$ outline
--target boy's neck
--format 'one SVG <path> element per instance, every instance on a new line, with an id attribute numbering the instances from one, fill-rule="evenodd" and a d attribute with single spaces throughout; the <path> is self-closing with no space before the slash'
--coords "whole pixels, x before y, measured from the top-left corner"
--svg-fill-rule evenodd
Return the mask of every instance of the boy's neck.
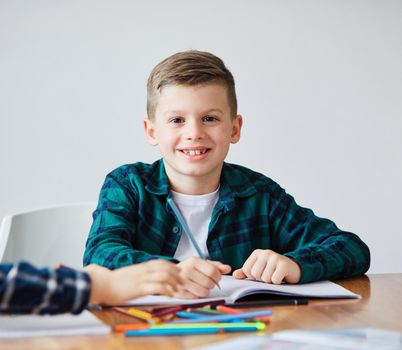
<path id="1" fill-rule="evenodd" d="M 181 194 L 192 195 L 201 195 L 208 194 L 213 192 L 218 188 L 219 184 L 218 182 L 215 186 L 201 187 L 203 186 L 196 187 L 192 185 L 186 186 L 178 186 L 180 187 L 174 186 L 171 182 L 171 189 L 176 192 Z"/>
<path id="2" fill-rule="evenodd" d="M 215 174 L 205 175 L 201 177 L 193 176 L 180 175 L 170 176 L 168 168 L 166 171 L 171 189 L 176 192 L 183 194 L 192 195 L 201 195 L 211 193 L 215 191 L 218 187 L 220 182 L 220 174 Z"/>

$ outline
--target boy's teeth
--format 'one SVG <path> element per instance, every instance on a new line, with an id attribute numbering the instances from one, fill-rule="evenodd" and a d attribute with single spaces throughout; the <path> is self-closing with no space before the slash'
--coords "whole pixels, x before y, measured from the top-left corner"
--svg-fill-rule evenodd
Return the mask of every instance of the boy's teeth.
<path id="1" fill-rule="evenodd" d="M 184 150 L 184 153 L 191 155 L 199 155 L 205 153 L 205 151 L 197 150 Z"/>

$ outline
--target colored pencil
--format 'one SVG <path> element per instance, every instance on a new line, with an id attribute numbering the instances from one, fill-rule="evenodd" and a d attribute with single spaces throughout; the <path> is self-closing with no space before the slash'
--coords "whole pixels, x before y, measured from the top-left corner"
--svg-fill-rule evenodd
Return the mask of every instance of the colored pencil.
<path id="1" fill-rule="evenodd" d="M 186 309 L 188 312 L 195 313 L 202 315 L 221 315 L 225 313 L 221 312 L 218 310 L 206 308 L 189 308 L 191 309 Z"/>
<path id="2" fill-rule="evenodd" d="M 171 335 L 169 336 L 180 335 L 185 335 L 208 334 L 214 334 L 218 333 L 219 329 L 209 328 L 205 329 L 150 329 L 144 330 L 124 331 L 125 335 L 130 337 L 137 336 L 166 336 Z"/>
<path id="3" fill-rule="evenodd" d="M 229 307 L 225 305 L 220 305 L 216 306 L 216 308 L 217 310 L 227 314 L 239 314 L 243 313 L 242 311 Z"/>
<path id="4" fill-rule="evenodd" d="M 198 334 L 215 333 L 219 331 L 236 332 L 257 331 L 264 330 L 267 326 L 261 322 L 241 322 L 239 323 L 210 323 L 188 324 L 169 324 L 155 325 L 151 326 L 147 329 L 136 327 L 139 325 L 133 325 L 133 330 L 127 330 L 128 325 L 121 325 L 126 327 L 125 335 L 130 336 L 155 335 L 173 335 Z"/>
<path id="5" fill-rule="evenodd" d="M 148 329 L 150 328 L 150 324 L 148 323 L 139 323 L 137 324 L 123 324 L 115 325 L 113 328 L 114 331 L 119 332 L 123 332 L 129 330 L 135 330 Z"/>
<path id="6" fill-rule="evenodd" d="M 188 319 L 203 319 L 208 316 L 211 316 L 211 314 L 205 314 L 195 312 L 181 311 L 180 311 L 176 313 L 177 318 L 178 317 Z M 221 312 L 220 315 L 222 315 Z"/>
<path id="7" fill-rule="evenodd" d="M 267 327 L 264 323 L 257 321 L 255 322 L 225 322 L 215 323 L 211 322 L 201 323 L 175 324 L 169 323 L 157 324 L 153 325 L 144 323 L 128 324 L 117 325 L 113 328 L 116 330 L 126 330 L 133 329 L 131 330 L 150 329 L 175 329 L 198 328 L 232 328 L 256 327 L 259 330 L 263 330 Z"/>
<path id="8" fill-rule="evenodd" d="M 154 317 L 151 313 L 141 310 L 137 309 L 131 307 L 126 309 L 124 308 L 119 307 L 115 307 L 112 309 L 127 316 L 135 317 L 135 318 L 149 322 L 153 323 L 155 322 L 157 323 L 161 321 L 158 317 Z"/>
<path id="9" fill-rule="evenodd" d="M 225 303 L 225 299 L 219 299 L 217 300 L 192 303 L 188 304 L 176 305 L 165 306 L 157 307 L 149 309 L 153 316 L 159 317 L 190 308 L 195 308 L 204 306 L 208 306 L 213 307 L 217 305 L 221 305 Z"/>
<path id="10" fill-rule="evenodd" d="M 262 311 L 244 312 L 244 313 L 233 315 L 234 314 L 230 315 L 227 314 L 223 315 L 209 316 L 205 316 L 190 320 L 186 319 L 169 322 L 169 324 L 195 323 L 196 322 L 220 322 L 237 320 L 242 319 L 250 319 L 256 317 L 264 316 L 268 316 L 272 314 L 272 311 L 268 310 L 264 310 Z"/>

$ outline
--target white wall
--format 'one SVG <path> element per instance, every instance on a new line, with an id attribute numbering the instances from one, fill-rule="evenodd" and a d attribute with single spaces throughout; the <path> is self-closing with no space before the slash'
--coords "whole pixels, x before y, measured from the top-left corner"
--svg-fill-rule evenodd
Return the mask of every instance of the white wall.
<path id="1" fill-rule="evenodd" d="M 146 143 L 142 130 L 142 119 L 145 114 L 145 87 L 147 76 L 154 65 L 176 51 L 190 49 L 208 50 L 220 56 L 232 71 L 236 80 L 240 111 L 244 116 L 245 123 L 241 142 L 232 148 L 228 161 L 241 163 L 267 174 L 292 193 L 300 204 L 313 208 L 318 215 L 330 217 L 342 228 L 356 232 L 369 244 L 372 252 L 372 272 L 402 272 L 401 244 L 402 144 L 402 1 L 343 0 L 243 1 L 227 0 L 171 1 L 98 1 L 92 0 L 26 1 L 0 0 L 0 216 L 32 208 L 67 202 L 95 200 L 106 173 L 118 165 L 141 160 L 151 162 L 160 155 Z"/>

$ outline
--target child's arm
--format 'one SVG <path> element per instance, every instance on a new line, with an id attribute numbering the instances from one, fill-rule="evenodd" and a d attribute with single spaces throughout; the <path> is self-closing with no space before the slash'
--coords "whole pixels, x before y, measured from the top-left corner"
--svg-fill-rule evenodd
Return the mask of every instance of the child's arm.
<path id="1" fill-rule="evenodd" d="M 176 292 L 182 284 L 182 280 L 179 273 L 180 271 L 176 264 L 161 260 L 156 260 L 148 262 L 112 270 L 93 264 L 83 268 L 89 274 L 91 281 L 91 290 L 89 302 L 92 304 L 118 304 L 123 302 L 144 295 L 151 294 L 159 294 L 171 296 Z"/>
<path id="2" fill-rule="evenodd" d="M 368 270 L 370 263 L 370 252 L 366 244 L 355 234 L 341 230 L 330 220 L 318 217 L 310 209 L 299 206 L 292 197 L 283 190 L 280 186 L 276 185 L 272 194 L 269 217 L 270 217 L 270 232 L 272 239 L 272 250 L 293 260 L 300 266 L 301 271 L 300 282 L 302 283 L 326 279 L 345 278 L 363 274 Z"/>
<path id="3" fill-rule="evenodd" d="M 83 272 L 68 268 L 51 269 L 47 268 L 39 269 L 26 262 L 18 262 L 14 264 L 5 263 L 0 265 L 0 313 L 31 314 L 29 313 L 48 314 L 54 314 L 70 312 L 76 314 L 80 313 L 87 305 L 89 298 L 91 283 L 88 275 Z"/>
<path id="4" fill-rule="evenodd" d="M 133 298 L 147 294 L 157 294 L 172 295 L 182 286 L 182 280 L 179 274 L 179 269 L 175 264 L 160 260 L 145 263 L 119 269 L 112 271 L 97 265 L 90 265 L 85 268 L 85 272 L 63 267 L 56 269 L 43 268 L 39 269 L 26 262 L 21 262 L 13 264 L 0 264 L 0 313 L 28 314 L 32 313 L 47 314 L 72 313 L 77 314 L 83 311 L 87 304 L 118 304 Z"/>
<path id="5" fill-rule="evenodd" d="M 107 176 L 100 192 L 98 205 L 93 215 L 93 223 L 91 227 L 84 254 L 84 266 L 91 264 L 97 264 L 112 269 L 118 268 L 155 259 L 160 259 L 176 261 L 174 258 L 163 255 L 150 254 L 132 245 L 139 233 L 137 226 L 140 219 L 141 211 L 138 191 L 144 191 L 143 187 L 138 190 L 133 184 L 135 181 L 133 174 L 126 175 L 124 167 L 120 167 Z M 142 227 L 142 236 L 136 240 L 144 242 L 146 239 L 151 248 L 160 248 L 164 242 L 154 240 L 155 232 L 151 237 L 152 229 L 157 230 L 157 228 L 149 227 Z M 163 240 L 162 235 L 159 240 Z"/>

